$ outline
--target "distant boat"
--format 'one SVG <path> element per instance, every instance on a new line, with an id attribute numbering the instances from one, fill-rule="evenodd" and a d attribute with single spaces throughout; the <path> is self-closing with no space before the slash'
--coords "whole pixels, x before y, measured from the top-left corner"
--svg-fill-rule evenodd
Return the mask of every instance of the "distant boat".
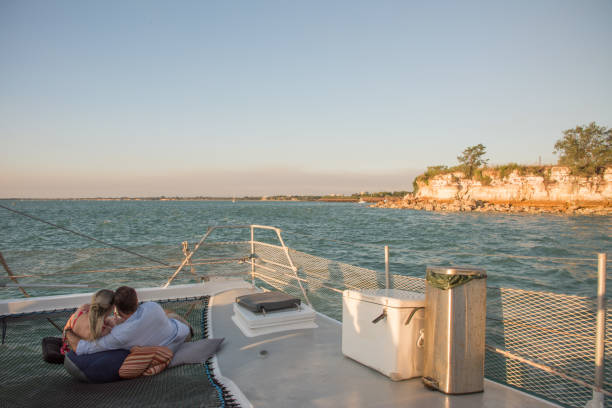
<path id="1" fill-rule="evenodd" d="M 236 201 L 235 197 L 233 197 L 232 202 L 233 203 L 237 202 Z"/>
<path id="2" fill-rule="evenodd" d="M 365 204 L 368 202 L 366 201 L 362 198 L 361 197 L 358 203 L 359 204 Z"/>

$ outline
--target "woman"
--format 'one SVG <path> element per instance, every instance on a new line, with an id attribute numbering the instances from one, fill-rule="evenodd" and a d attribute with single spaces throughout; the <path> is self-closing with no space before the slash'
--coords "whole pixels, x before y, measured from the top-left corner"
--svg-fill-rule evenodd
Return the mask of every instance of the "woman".
<path id="1" fill-rule="evenodd" d="M 107 289 L 101 289 L 92 296 L 91 304 L 85 304 L 78 308 L 76 312 L 69 318 L 64 328 L 64 332 L 70 328 L 74 334 L 85 340 L 95 340 L 109 333 L 118 322 L 111 314 L 114 308 L 113 302 L 114 296 L 114 292 Z M 62 354 L 66 354 L 70 349 L 64 333 L 63 340 L 64 340 L 61 350 Z"/>

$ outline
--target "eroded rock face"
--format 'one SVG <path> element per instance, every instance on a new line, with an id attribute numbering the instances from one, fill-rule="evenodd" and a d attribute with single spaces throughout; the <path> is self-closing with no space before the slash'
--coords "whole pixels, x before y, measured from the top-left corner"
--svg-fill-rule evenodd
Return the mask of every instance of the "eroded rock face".
<path id="1" fill-rule="evenodd" d="M 372 207 L 398 208 L 433 211 L 464 212 L 496 212 L 538 214 L 543 213 L 587 215 L 612 215 L 612 168 L 608 168 L 602 176 L 589 178 L 572 176 L 569 169 L 564 167 L 551 167 L 545 176 L 531 175 L 521 175 L 516 171 L 501 180 L 494 171 L 483 172 L 491 178 L 489 185 L 484 185 L 481 181 L 465 179 L 461 172 L 436 176 L 430 179 L 428 184 L 419 181 L 419 191 L 415 194 L 409 193 L 401 200 L 390 200 L 376 204 Z"/>
<path id="2" fill-rule="evenodd" d="M 546 201 L 561 202 L 584 201 L 603 201 L 612 200 L 612 168 L 607 168 L 605 173 L 601 176 L 587 178 L 572 176 L 568 167 L 551 167 L 545 176 L 535 175 L 521 175 L 516 170 L 501 180 L 495 171 L 485 171 L 483 174 L 491 178 L 490 184 L 485 185 L 480 181 L 465 178 L 461 172 L 436 176 L 430 179 L 427 184 L 418 181 L 419 188 L 415 198 L 422 199 L 453 200 L 512 201 Z"/>

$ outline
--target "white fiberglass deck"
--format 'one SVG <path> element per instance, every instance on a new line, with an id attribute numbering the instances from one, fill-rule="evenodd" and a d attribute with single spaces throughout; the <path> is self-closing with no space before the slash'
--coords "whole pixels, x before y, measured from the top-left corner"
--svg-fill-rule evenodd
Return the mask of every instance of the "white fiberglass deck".
<path id="1" fill-rule="evenodd" d="M 379 373 L 343 356 L 341 349 L 341 324 L 318 314 L 316 318 L 318 328 L 282 332 L 250 338 L 244 336 L 231 319 L 233 304 L 236 297 L 254 291 L 251 289 L 236 289 L 217 294 L 211 298 L 209 310 L 211 337 L 225 337 L 224 346 L 216 356 L 219 378 L 224 377 L 234 383 L 247 401 L 242 402 L 256 407 L 440 407 L 467 408 L 490 407 L 550 407 L 555 405 L 485 379 L 485 392 L 476 394 L 451 396 L 427 390 L 418 379 L 394 382 Z"/>

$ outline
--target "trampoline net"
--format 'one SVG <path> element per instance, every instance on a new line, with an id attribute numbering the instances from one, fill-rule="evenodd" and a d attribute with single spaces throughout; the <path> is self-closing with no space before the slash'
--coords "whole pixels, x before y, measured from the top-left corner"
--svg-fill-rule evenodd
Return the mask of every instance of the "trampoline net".
<path id="1" fill-rule="evenodd" d="M 205 364 L 197 364 L 185 365 L 167 369 L 158 375 L 104 384 L 81 383 L 69 375 L 61 364 L 48 364 L 42 358 L 41 339 L 48 336 L 59 337 L 60 333 L 47 319 L 62 327 L 74 309 L 32 314 L 22 316 L 6 318 L 6 334 L 5 343 L 0 346 L 0 407 L 35 407 L 76 406 L 109 407 L 136 406 L 159 407 L 175 406 L 188 407 L 218 407 L 224 405 L 215 386 L 209 382 Z M 204 321 L 208 297 L 157 302 L 165 309 L 170 309 L 185 317 L 193 327 L 195 339 L 203 338 Z"/>

